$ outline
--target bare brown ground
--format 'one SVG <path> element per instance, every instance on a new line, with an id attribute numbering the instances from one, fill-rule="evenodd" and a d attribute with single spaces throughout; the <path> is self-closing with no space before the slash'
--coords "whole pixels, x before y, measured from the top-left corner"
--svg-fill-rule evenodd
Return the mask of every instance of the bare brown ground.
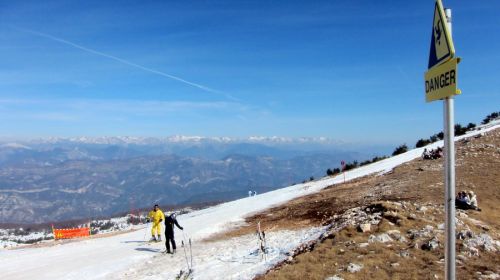
<path id="1" fill-rule="evenodd" d="M 342 213 L 349 208 L 366 205 L 385 200 L 392 201 L 407 201 L 438 206 L 440 213 L 425 214 L 425 223 L 418 220 L 407 220 L 398 228 L 403 235 L 409 229 L 430 224 L 437 225 L 444 222 L 443 206 L 444 202 L 443 160 L 427 160 L 417 159 L 397 167 L 390 173 L 380 176 L 368 176 L 343 184 L 335 185 L 314 194 L 295 199 L 285 204 L 267 210 L 247 218 L 245 226 L 212 237 L 209 241 L 251 233 L 255 233 L 256 223 L 260 221 L 263 229 L 269 234 L 273 231 L 287 229 L 296 229 L 327 224 L 331 222 L 333 215 Z M 287 264 L 256 279 L 324 279 L 328 276 L 338 274 L 339 269 L 350 261 L 361 258 L 365 266 L 362 272 L 355 274 L 341 274 L 346 279 L 434 279 L 434 275 L 442 279 L 443 263 L 438 261 L 443 258 L 443 250 L 433 251 L 414 250 L 412 254 L 414 258 L 404 259 L 396 255 L 395 251 L 403 248 L 372 244 L 368 247 L 351 250 L 342 245 L 346 240 L 356 240 L 366 242 L 367 236 L 352 229 L 344 229 L 334 239 L 323 242 L 312 251 L 297 256 L 291 264 Z M 486 231 L 495 239 L 499 238 L 500 222 L 500 128 L 478 138 L 472 138 L 456 143 L 456 190 L 473 190 L 477 195 L 482 212 L 468 211 L 469 217 L 484 222 L 488 227 L 472 226 L 477 232 Z M 499 273 L 500 254 L 482 253 L 481 257 L 471 258 L 466 265 L 457 266 L 457 279 L 475 279 L 477 271 L 493 270 Z M 384 220 L 374 231 L 381 232 L 385 231 Z M 390 266 L 391 262 L 399 262 L 399 267 Z"/>
<path id="2" fill-rule="evenodd" d="M 427 251 L 420 248 L 423 240 L 412 240 L 408 238 L 406 242 L 368 243 L 368 237 L 372 234 L 378 235 L 393 230 L 397 230 L 404 235 L 409 229 L 420 229 L 430 225 L 437 229 L 442 222 L 443 210 L 439 208 L 435 208 L 428 204 L 428 210 L 417 214 L 417 219 L 408 219 L 409 215 L 419 213 L 411 203 L 405 209 L 382 202 L 385 209 L 383 218 L 380 224 L 373 226 L 370 232 L 362 233 L 352 226 L 346 228 L 324 240 L 315 246 L 313 250 L 298 255 L 290 262 L 283 263 L 265 275 L 256 277 L 256 279 L 324 279 L 330 276 L 337 275 L 345 279 L 443 279 L 444 258 L 443 237 L 438 235 L 440 249 L 433 251 Z M 469 257 L 466 262 L 457 262 L 457 279 L 477 279 L 476 272 L 499 271 L 500 255 L 492 252 L 481 252 L 479 257 Z M 349 263 L 363 264 L 363 270 L 356 273 L 345 272 Z M 463 245 L 461 240 L 457 240 L 457 249 L 461 249 Z M 397 223 L 392 223 L 394 217 L 398 217 L 402 220 Z M 400 252 L 407 252 L 410 257 L 401 257 Z M 366 243 L 367 247 L 359 247 L 360 243 Z M 475 232 L 481 231 L 476 227 Z M 459 230 L 464 229 L 460 225 Z"/>

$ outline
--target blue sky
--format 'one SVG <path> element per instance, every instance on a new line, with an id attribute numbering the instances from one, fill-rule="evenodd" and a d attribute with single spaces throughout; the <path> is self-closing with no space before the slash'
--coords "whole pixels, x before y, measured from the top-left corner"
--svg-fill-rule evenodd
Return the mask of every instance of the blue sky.
<path id="1" fill-rule="evenodd" d="M 252 135 L 271 136 L 325 136 L 350 142 L 403 143 L 414 144 L 416 140 L 442 130 L 442 102 L 424 103 L 423 75 L 427 67 L 434 2 L 423 1 L 114 1 L 0 1 L 0 137 L 16 138 L 58 136 L 112 136 L 116 135 L 149 136 L 187 135 L 244 137 Z M 457 55 L 464 59 L 459 66 L 458 84 L 464 94 L 456 98 L 456 123 L 480 122 L 485 115 L 500 109 L 500 34 L 500 2 L 493 0 L 479 1 L 444 1 L 444 5 L 453 8 L 453 33 Z"/>

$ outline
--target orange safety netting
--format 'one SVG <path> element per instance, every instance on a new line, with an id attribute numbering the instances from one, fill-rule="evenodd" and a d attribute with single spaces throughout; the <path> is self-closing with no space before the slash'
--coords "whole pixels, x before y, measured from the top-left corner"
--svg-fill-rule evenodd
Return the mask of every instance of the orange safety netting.
<path id="1" fill-rule="evenodd" d="M 90 228 L 86 227 L 82 228 L 78 228 L 64 229 L 53 229 L 54 237 L 56 239 L 64 239 L 80 237 L 85 237 L 90 236 Z"/>

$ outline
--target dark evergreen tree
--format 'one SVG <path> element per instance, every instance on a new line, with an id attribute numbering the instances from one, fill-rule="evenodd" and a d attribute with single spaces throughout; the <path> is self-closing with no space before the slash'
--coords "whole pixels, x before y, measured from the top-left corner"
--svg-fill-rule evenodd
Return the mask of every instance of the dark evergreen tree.
<path id="1" fill-rule="evenodd" d="M 467 129 L 466 127 L 462 127 L 460 124 L 456 124 L 454 127 L 455 136 L 465 135 L 464 134 L 466 133 Z"/>
<path id="2" fill-rule="evenodd" d="M 406 144 L 404 144 L 399 146 L 394 150 L 394 152 L 392 154 L 393 156 L 404 153 L 408 151 L 408 148 Z"/>
<path id="3" fill-rule="evenodd" d="M 418 148 L 428 145 L 431 141 L 427 139 L 421 139 L 417 141 L 415 147 Z"/>
<path id="4" fill-rule="evenodd" d="M 467 126 L 467 130 L 471 130 L 475 128 L 476 126 L 477 125 L 473 123 L 469 123 Z"/>

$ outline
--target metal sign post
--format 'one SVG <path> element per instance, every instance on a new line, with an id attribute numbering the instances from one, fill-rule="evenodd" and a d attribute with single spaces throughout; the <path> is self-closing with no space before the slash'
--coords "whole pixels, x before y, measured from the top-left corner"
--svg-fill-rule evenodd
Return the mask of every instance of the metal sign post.
<path id="1" fill-rule="evenodd" d="M 455 224 L 455 162 L 454 127 L 454 96 L 449 96 L 444 99 L 444 148 L 445 160 L 444 164 L 445 186 L 445 209 L 446 213 L 445 226 L 446 235 L 445 238 L 446 242 L 445 247 L 445 261 L 446 265 L 445 274 L 445 279 L 450 280 L 455 280 L 455 274 Z M 451 9 L 445 9 L 445 11 L 447 22 L 447 26 L 451 36 L 452 32 L 451 15 Z"/>
<path id="2" fill-rule="evenodd" d="M 457 88 L 458 74 L 458 65 L 460 58 L 455 56 L 455 51 L 452 38 L 451 9 L 444 9 L 441 0 L 436 0 L 434 14 L 428 69 L 424 76 L 425 84 L 426 101 L 431 102 L 437 100 L 443 100 L 444 142 L 444 155 L 445 207 L 445 279 L 450 280 L 455 280 L 455 244 L 456 240 L 455 233 L 455 156 L 454 133 L 454 96 L 462 92 Z"/>

